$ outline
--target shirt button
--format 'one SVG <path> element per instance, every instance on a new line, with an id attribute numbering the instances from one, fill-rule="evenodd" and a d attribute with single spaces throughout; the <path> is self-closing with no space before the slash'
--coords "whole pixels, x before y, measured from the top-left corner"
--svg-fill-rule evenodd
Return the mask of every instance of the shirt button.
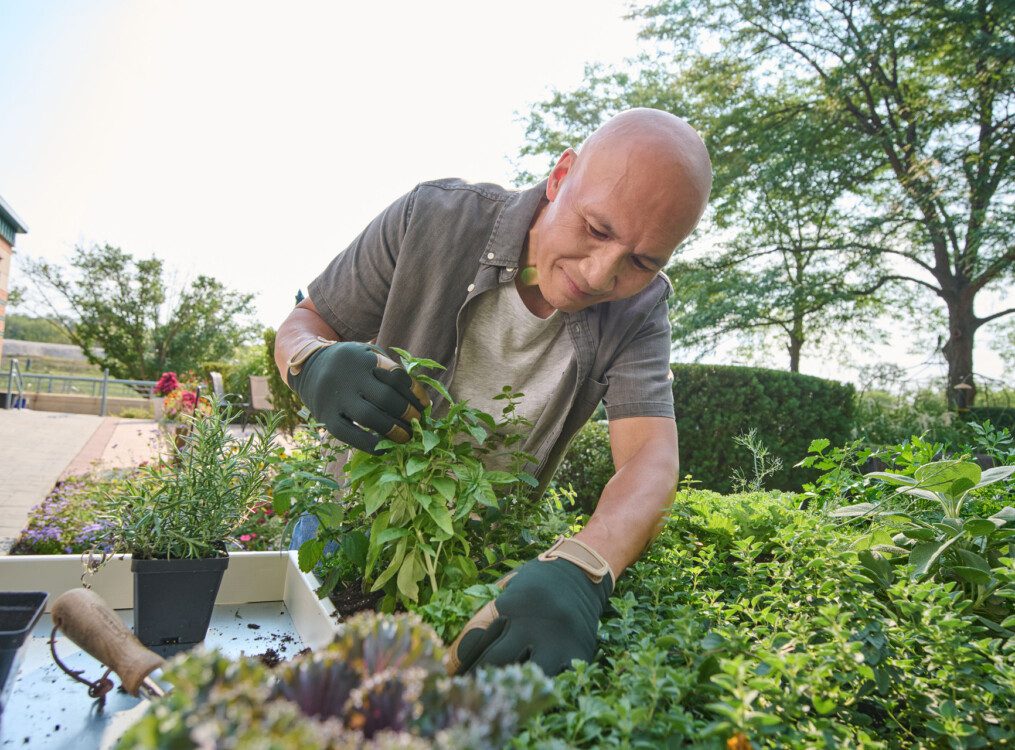
<path id="1" fill-rule="evenodd" d="M 487 258 L 491 260 L 494 259 L 495 255 L 492 253 L 488 253 Z"/>
<path id="2" fill-rule="evenodd" d="M 467 289 L 468 292 L 472 292 L 474 290 L 475 286 L 475 284 L 470 284 Z"/>
<path id="3" fill-rule="evenodd" d="M 512 273 L 517 269 L 513 268 L 507 268 L 507 272 L 510 273 Z"/>

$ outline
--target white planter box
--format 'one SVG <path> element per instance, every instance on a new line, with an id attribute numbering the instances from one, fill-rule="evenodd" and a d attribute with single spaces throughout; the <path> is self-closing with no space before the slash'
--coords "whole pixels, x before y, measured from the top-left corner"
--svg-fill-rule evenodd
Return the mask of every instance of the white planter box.
<path id="1" fill-rule="evenodd" d="M 115 690 L 107 696 L 105 712 L 96 713 L 85 687 L 61 672 L 52 660 L 48 641 L 52 627 L 48 609 L 61 593 L 81 586 L 84 579 L 115 611 L 128 626 L 132 625 L 133 578 L 129 555 L 111 557 L 96 573 L 86 575 L 81 557 L 74 555 L 0 557 L 0 591 L 47 591 L 49 596 L 46 613 L 33 631 L 29 649 L 0 722 L 0 748 L 7 745 L 27 748 L 46 747 L 89 748 L 110 746 L 144 711 L 147 703 Z M 275 646 L 285 658 L 306 647 L 317 649 L 331 641 L 339 625 L 331 601 L 317 598 L 318 579 L 299 570 L 295 552 L 233 552 L 223 579 L 205 646 L 218 648 L 230 657 L 262 653 Z M 83 669 L 86 679 L 97 680 L 104 668 L 64 637 L 57 636 L 57 654 L 72 669 Z"/>

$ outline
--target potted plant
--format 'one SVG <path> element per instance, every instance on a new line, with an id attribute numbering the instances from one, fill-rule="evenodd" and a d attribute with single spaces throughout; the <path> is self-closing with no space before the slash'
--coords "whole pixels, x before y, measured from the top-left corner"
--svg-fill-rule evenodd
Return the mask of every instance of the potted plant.
<path id="1" fill-rule="evenodd" d="M 220 406 L 210 405 L 207 414 L 200 412 L 184 418 L 189 429 L 180 442 L 170 446 L 171 455 L 145 468 L 138 476 L 128 481 L 122 491 L 105 498 L 102 516 L 112 530 L 114 548 L 131 553 L 134 578 L 134 631 L 142 643 L 165 656 L 203 641 L 221 580 L 228 563 L 227 545 L 237 530 L 266 498 L 268 485 L 267 468 L 276 449 L 274 441 L 278 418 L 263 419 L 253 433 L 240 440 L 227 429 L 233 415 Z"/>

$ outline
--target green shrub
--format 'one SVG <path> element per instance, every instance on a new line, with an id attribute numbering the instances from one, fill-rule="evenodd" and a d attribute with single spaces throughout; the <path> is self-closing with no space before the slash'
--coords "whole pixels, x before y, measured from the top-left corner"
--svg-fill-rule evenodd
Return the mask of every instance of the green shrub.
<path id="1" fill-rule="evenodd" d="M 672 366 L 675 407 L 680 442 L 681 474 L 689 473 L 707 489 L 726 492 L 731 489 L 733 472 L 746 470 L 752 462 L 751 453 L 734 439 L 752 429 L 756 430 L 756 439 L 768 449 L 773 457 L 782 459 L 783 467 L 766 481 L 771 489 L 798 490 L 814 473 L 793 466 L 805 455 L 812 440 L 824 437 L 838 445 L 847 441 L 853 426 L 854 388 L 850 385 L 784 371 L 713 365 L 676 364 Z"/>
<path id="2" fill-rule="evenodd" d="M 608 424 L 604 421 L 589 421 L 577 434 L 571 443 L 554 477 L 553 484 L 559 488 L 566 488 L 570 485 L 575 493 L 575 502 L 584 511 L 590 513 L 595 509 L 604 486 L 614 475 L 614 466 L 610 446 Z"/>
<path id="3" fill-rule="evenodd" d="M 599 657 L 555 678 L 559 710 L 531 719 L 512 747 L 742 748 L 1001 748 L 1015 742 L 1015 645 L 997 638 L 976 618 L 962 614 L 952 585 L 899 578 L 888 593 L 892 610 L 858 573 L 855 531 L 797 507 L 799 498 L 770 492 L 724 497 L 706 491 L 679 492 L 670 521 L 648 552 L 619 579 L 611 603 L 617 615 L 603 620 Z"/>
<path id="4" fill-rule="evenodd" d="M 1012 432 L 1015 432 L 1015 407 L 986 406 L 984 407 L 971 407 L 964 416 L 964 420 L 979 422 L 981 423 L 989 420 L 997 429 L 1005 428 Z"/>
<path id="5" fill-rule="evenodd" d="M 869 391 L 857 395 L 854 417 L 856 426 L 855 436 L 862 439 L 868 447 L 875 448 L 900 444 L 915 435 L 923 435 L 929 442 L 957 445 L 968 441 L 969 433 L 964 421 L 949 408 L 940 389 L 922 389 L 913 392 L 896 395 L 883 391 Z"/>
<path id="6" fill-rule="evenodd" d="M 263 362 L 267 373 L 272 405 L 276 411 L 281 412 L 281 419 L 280 428 L 291 434 L 296 427 L 302 422 L 298 412 L 304 407 L 299 397 L 283 380 L 275 363 L 274 354 L 276 332 L 272 327 L 264 330 Z"/>

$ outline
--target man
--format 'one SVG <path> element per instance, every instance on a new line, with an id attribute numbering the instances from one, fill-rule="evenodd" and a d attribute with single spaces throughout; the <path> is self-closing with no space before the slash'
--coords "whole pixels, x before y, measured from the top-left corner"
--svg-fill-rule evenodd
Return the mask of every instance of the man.
<path id="1" fill-rule="evenodd" d="M 309 287 L 309 294 L 280 327 L 276 341 L 276 364 L 316 417 L 339 439 L 370 451 L 382 436 L 404 442 L 429 395 L 394 364 L 359 341 L 399 347 L 449 366 L 444 381 L 454 397 L 482 410 L 505 383 L 525 393 L 523 413 L 534 423 L 522 448 L 540 460 L 531 470 L 545 489 L 570 440 L 601 401 L 605 401 L 615 471 L 586 527 L 504 578 L 501 595 L 478 612 L 450 648 L 450 671 L 465 672 L 477 665 L 532 660 L 552 675 L 568 667 L 573 659 L 594 657 L 598 623 L 617 576 L 642 554 L 672 501 L 678 477 L 678 451 L 669 369 L 670 331 L 665 303 L 671 289 L 661 270 L 702 216 L 711 186 L 711 166 L 703 142 L 686 122 L 660 110 L 634 109 L 615 116 L 588 138 L 579 151 L 565 150 L 544 183 L 522 193 L 452 180 L 421 184 L 382 213 Z"/>

